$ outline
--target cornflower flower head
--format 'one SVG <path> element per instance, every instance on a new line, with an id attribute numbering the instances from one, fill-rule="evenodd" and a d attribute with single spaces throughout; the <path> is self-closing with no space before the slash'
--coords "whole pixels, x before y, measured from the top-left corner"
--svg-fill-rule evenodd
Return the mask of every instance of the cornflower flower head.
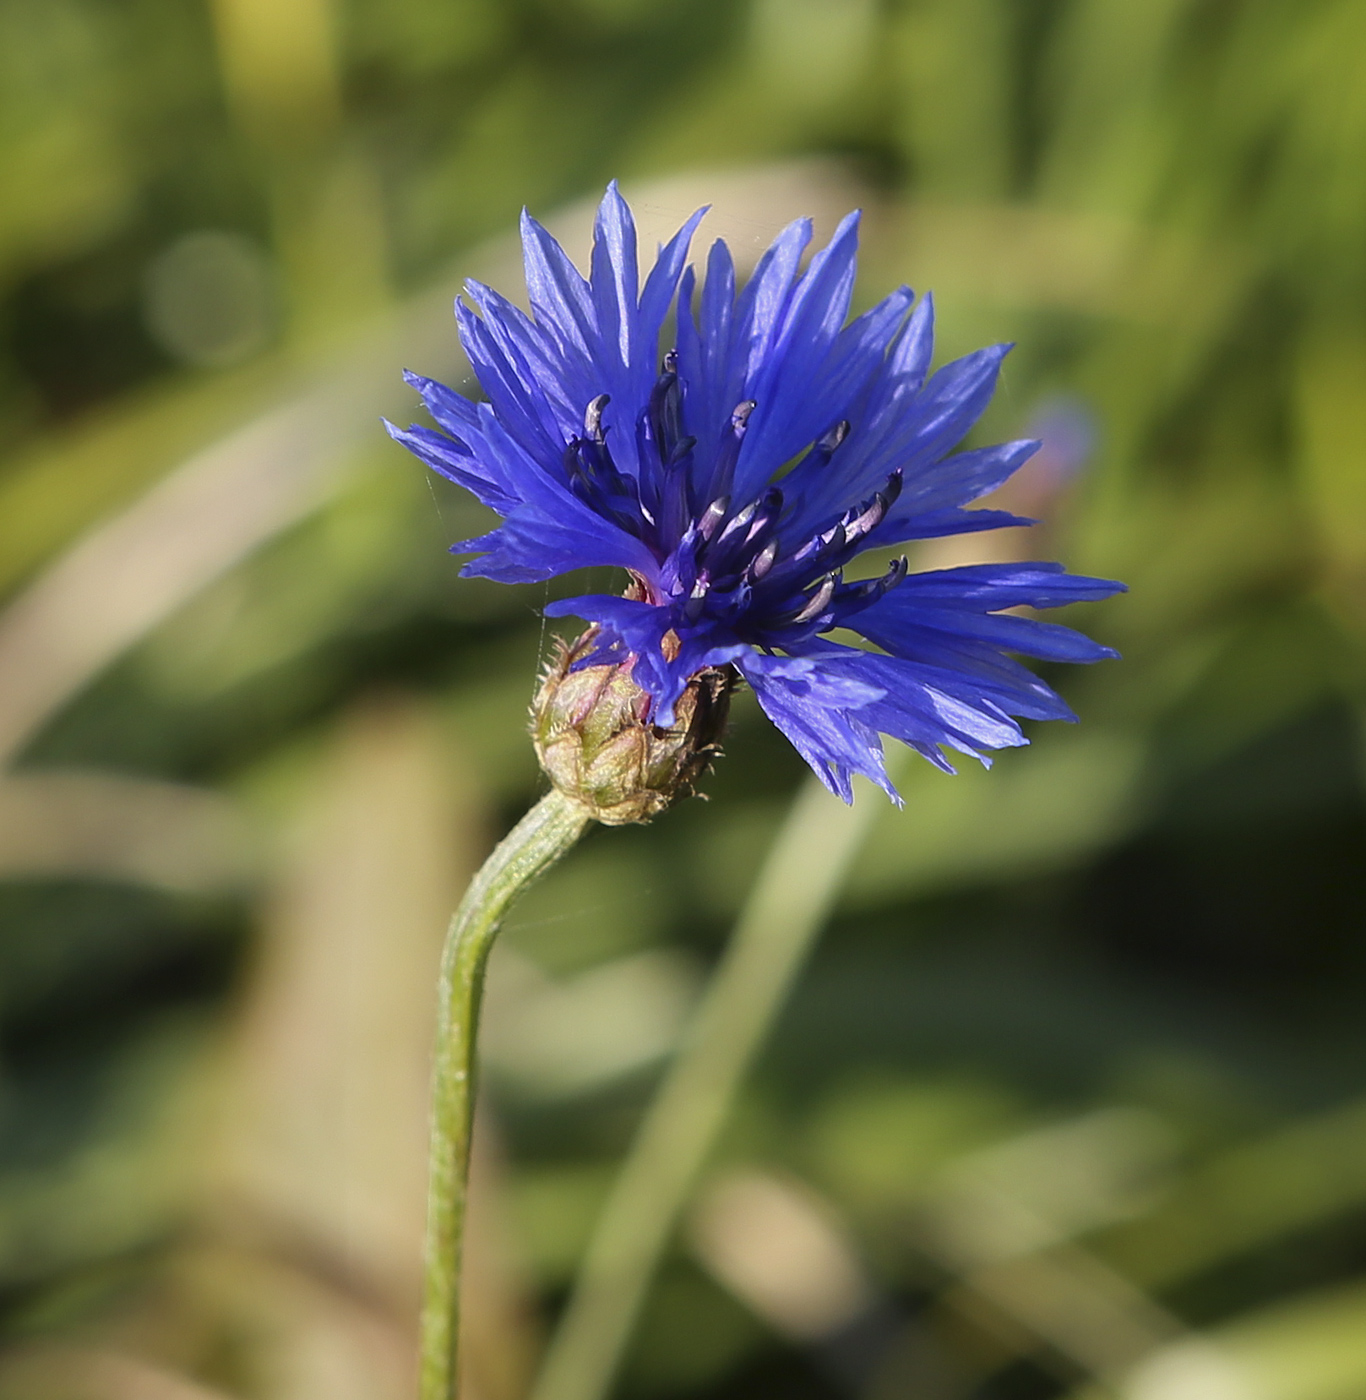
<path id="1" fill-rule="evenodd" d="M 702 209 L 666 244 L 640 287 L 632 213 L 612 183 L 598 211 L 588 279 L 540 224 L 524 213 L 522 231 L 531 317 L 477 281 L 456 308 L 459 334 L 488 401 L 476 403 L 432 380 L 408 374 L 440 429 L 388 427 L 395 439 L 503 517 L 497 529 L 451 547 L 476 554 L 461 573 L 511 583 L 530 583 L 591 566 L 615 565 L 630 576 L 623 595 L 580 595 L 550 604 L 547 615 L 580 617 L 593 625 L 552 672 L 552 682 L 601 666 L 630 681 L 630 696 L 612 702 L 654 733 L 689 731 L 693 749 L 714 744 L 714 728 L 692 734 L 699 684 L 714 719 L 717 695 L 738 675 L 828 788 L 850 802 L 852 774 L 863 773 L 899 801 L 885 769 L 881 735 L 897 738 L 949 773 L 948 749 L 987 760 L 986 751 L 1027 743 L 1018 719 L 1075 719 L 1065 701 L 1014 657 L 1086 663 L 1117 654 L 1073 630 L 1008 611 L 1047 608 L 1122 592 L 1123 584 L 1068 574 L 1055 563 L 986 564 L 913 573 L 902 556 L 877 577 L 848 581 L 844 570 L 862 553 L 921 539 L 1034 523 L 1003 511 L 965 508 L 1001 484 L 1040 447 L 1032 440 L 956 451 L 990 400 L 1007 345 L 982 349 L 931 373 L 933 302 L 903 287 L 846 325 L 855 278 L 858 213 L 850 214 L 801 274 L 812 225 L 801 219 L 780 233 L 742 288 L 725 242 L 712 244 L 701 288 L 686 255 Z M 837 641 L 836 629 L 857 634 L 877 651 Z M 661 356 L 661 337 L 673 311 L 674 336 Z"/>

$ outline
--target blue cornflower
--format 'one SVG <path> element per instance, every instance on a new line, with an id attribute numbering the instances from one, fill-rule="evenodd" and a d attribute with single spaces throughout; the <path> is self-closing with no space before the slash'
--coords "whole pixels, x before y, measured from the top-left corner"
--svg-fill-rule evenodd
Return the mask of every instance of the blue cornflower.
<path id="1" fill-rule="evenodd" d="M 663 248 L 640 290 L 632 215 L 613 183 L 598 210 L 589 279 L 585 280 L 546 229 L 524 213 L 522 229 L 531 318 L 486 285 L 467 283 L 471 306 L 455 305 L 461 339 L 489 401 L 478 404 L 425 377 L 408 375 L 442 430 L 389 428 L 394 437 L 504 518 L 499 528 L 451 548 L 477 554 L 462 574 L 524 584 L 590 566 L 617 565 L 631 576 L 624 596 L 586 595 L 551 604 L 547 615 L 583 617 L 599 630 L 578 665 L 634 659 L 633 678 L 649 697 L 651 723 L 667 727 L 690 679 L 707 668 L 732 667 L 751 685 L 762 707 L 831 790 L 850 801 L 852 773 L 863 773 L 896 797 L 885 772 L 880 734 L 898 738 L 950 773 L 944 748 L 969 754 L 1026 743 L 1016 718 L 1075 719 L 1063 699 L 1009 654 L 1083 663 L 1117 655 L 1073 630 L 1006 612 L 1109 597 L 1124 585 L 1066 574 L 1057 563 L 989 564 L 913 573 L 901 557 L 879 577 L 847 582 L 843 570 L 861 553 L 913 540 L 1033 523 L 1004 511 L 963 508 L 1000 485 L 1039 448 L 1032 440 L 954 452 L 989 402 L 1007 345 L 980 350 L 927 375 L 932 351 L 933 302 L 903 287 L 846 326 L 855 273 L 858 214 L 851 214 L 799 277 L 812 225 L 801 219 L 779 235 L 740 290 L 725 242 L 713 243 L 700 296 L 686 256 L 701 210 Z M 661 334 L 676 305 L 676 337 L 660 363 Z M 832 640 L 836 628 L 860 634 L 877 652 Z"/>

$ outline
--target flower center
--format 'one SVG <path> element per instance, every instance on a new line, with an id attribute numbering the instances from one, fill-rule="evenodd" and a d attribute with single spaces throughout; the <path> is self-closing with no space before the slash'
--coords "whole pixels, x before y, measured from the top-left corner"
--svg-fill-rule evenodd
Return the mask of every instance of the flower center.
<path id="1" fill-rule="evenodd" d="M 569 487 L 598 513 L 642 540 L 660 562 L 658 579 L 639 581 L 650 601 L 677 608 L 681 627 L 721 623 L 758 642 L 773 633 L 809 635 L 829 630 L 900 582 L 908 570 L 902 558 L 882 578 L 845 585 L 842 568 L 865 547 L 900 493 L 902 473 L 894 471 L 881 491 L 796 542 L 781 537 L 796 517 L 779 485 L 768 485 L 760 495 L 733 508 L 731 486 L 754 401 L 743 401 L 733 410 L 709 467 L 698 465 L 697 438 L 684 432 L 682 388 L 675 353 L 669 353 L 636 428 L 640 475 L 623 474 L 613 461 L 602 418 L 608 395 L 593 398 L 585 412 L 583 436 L 571 439 L 564 456 Z M 808 448 L 799 465 L 804 469 L 824 467 L 849 437 L 851 424 L 842 420 Z"/>

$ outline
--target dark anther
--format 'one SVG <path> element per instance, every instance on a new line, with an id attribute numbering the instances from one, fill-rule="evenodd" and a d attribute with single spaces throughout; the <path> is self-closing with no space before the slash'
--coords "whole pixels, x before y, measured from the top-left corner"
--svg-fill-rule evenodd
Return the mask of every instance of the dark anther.
<path id="1" fill-rule="evenodd" d="M 618 471 L 600 431 L 597 438 L 575 438 L 567 445 L 564 460 L 568 483 L 572 491 L 600 514 L 638 536 L 640 531 L 641 505 L 638 488 L 634 479 Z M 607 400 L 602 396 L 590 406 L 588 427 L 596 426 L 594 410 Z"/>
<path id="2" fill-rule="evenodd" d="M 730 490 L 738 457 L 749 417 L 755 407 L 753 400 L 739 403 L 732 412 L 729 432 L 723 432 L 709 481 L 701 486 L 699 494 L 701 500 L 728 494 Z"/>
<path id="3" fill-rule="evenodd" d="M 869 606 L 903 581 L 909 570 L 908 560 L 903 556 L 891 564 L 884 575 L 852 585 L 842 594 L 838 608 L 842 618 Z"/>
<path id="4" fill-rule="evenodd" d="M 662 373 L 669 374 L 676 374 L 678 367 L 678 353 L 676 349 L 671 349 L 664 354 L 662 365 Z"/>
<path id="5" fill-rule="evenodd" d="M 871 500 L 853 520 L 846 526 L 846 539 L 850 541 L 858 539 L 870 533 L 880 525 L 886 514 L 890 504 L 885 494 L 877 491 Z"/>
<path id="6" fill-rule="evenodd" d="M 890 475 L 883 490 L 875 493 L 869 502 L 862 506 L 858 512 L 850 511 L 845 518 L 847 540 L 851 542 L 871 533 L 881 524 L 891 506 L 900 494 L 903 482 L 901 472 L 897 471 Z"/>
<path id="7" fill-rule="evenodd" d="M 666 463 L 674 460 L 675 447 L 682 437 L 682 399 L 677 374 L 667 369 L 658 378 L 651 392 L 648 411 L 652 433 L 661 462 Z"/>
<path id="8" fill-rule="evenodd" d="M 692 451 L 696 444 L 696 437 L 686 436 L 680 438 L 669 455 L 667 465 L 674 465 L 678 463 Z"/>
<path id="9" fill-rule="evenodd" d="M 716 532 L 729 510 L 729 497 L 721 496 L 711 502 L 703 513 L 698 523 L 698 533 L 704 541 L 709 541 Z"/>
<path id="10" fill-rule="evenodd" d="M 756 499 L 745 506 L 731 519 L 722 532 L 718 544 L 746 529 L 758 510 L 760 503 Z"/>
<path id="11" fill-rule="evenodd" d="M 846 420 L 841 420 L 817 441 L 815 446 L 828 456 L 834 453 L 847 437 L 850 430 L 850 423 Z"/>
<path id="12" fill-rule="evenodd" d="M 850 423 L 846 420 L 841 420 L 814 442 L 803 462 L 814 468 L 822 468 L 829 463 L 833 454 L 846 439 L 850 430 Z"/>
<path id="13" fill-rule="evenodd" d="M 771 569 L 776 559 L 778 551 L 778 542 L 776 538 L 769 541 L 749 565 L 749 572 L 751 579 L 757 581 L 763 578 Z"/>
<path id="14" fill-rule="evenodd" d="M 601 443 L 605 441 L 605 435 L 601 426 L 601 420 L 604 409 L 610 401 L 610 394 L 601 394 L 590 401 L 585 412 L 584 424 L 586 436 L 596 443 Z"/>
<path id="15" fill-rule="evenodd" d="M 701 615 L 705 605 L 705 601 L 709 586 L 706 581 L 699 579 L 694 585 L 684 609 L 685 617 L 688 622 L 695 622 Z"/>
<path id="16" fill-rule="evenodd" d="M 587 478 L 580 456 L 580 440 L 574 439 L 566 446 L 563 460 L 566 474 L 573 488 L 578 492 L 580 482 L 587 483 Z"/>
<path id="17" fill-rule="evenodd" d="M 793 624 L 799 624 L 807 622 L 818 616 L 828 605 L 837 585 L 834 574 L 826 576 L 815 593 L 792 619 Z"/>
<path id="18" fill-rule="evenodd" d="M 752 541 L 765 529 L 771 525 L 781 513 L 783 505 L 783 493 L 779 487 L 770 487 L 760 500 L 758 509 L 746 537 L 746 544 Z"/>

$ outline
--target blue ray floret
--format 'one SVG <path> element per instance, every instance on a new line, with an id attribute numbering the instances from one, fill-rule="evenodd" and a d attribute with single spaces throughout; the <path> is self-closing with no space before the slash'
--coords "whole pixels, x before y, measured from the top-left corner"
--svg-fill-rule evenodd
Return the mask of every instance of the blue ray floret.
<path id="1" fill-rule="evenodd" d="M 435 381 L 409 374 L 440 430 L 389 428 L 396 440 L 503 517 L 497 529 L 451 547 L 477 556 L 461 572 L 504 582 L 530 583 L 589 566 L 616 565 L 631 576 L 624 596 L 586 595 L 551 604 L 549 616 L 576 616 L 597 625 L 596 647 L 584 663 L 635 659 L 633 677 L 651 699 L 653 722 L 666 726 L 689 679 L 705 668 L 733 666 L 753 688 L 761 705 L 831 790 L 850 800 L 852 773 L 863 773 L 896 797 L 884 770 L 881 735 L 897 738 L 949 772 L 945 749 L 971 754 L 1026 743 L 1017 719 L 1074 719 L 1065 702 L 1013 656 L 1086 663 L 1116 654 L 1073 630 L 1007 612 L 1105 598 L 1124 586 L 1043 563 L 979 565 L 912 574 L 903 557 L 876 578 L 847 582 L 843 571 L 863 551 L 934 537 L 1033 522 L 996 510 L 965 508 L 1006 480 L 1040 445 L 1026 441 L 955 452 L 990 400 L 1007 345 L 983 349 L 931 373 L 933 303 L 903 287 L 846 325 L 854 281 L 858 216 L 851 213 L 799 276 L 812 225 L 803 219 L 781 233 L 741 288 L 726 244 L 712 244 L 701 288 L 685 259 L 701 210 L 664 246 L 641 288 L 632 215 L 613 183 L 599 209 L 588 280 L 541 225 L 524 214 L 522 228 L 531 317 L 478 282 L 456 306 L 459 333 L 488 401 L 475 403 Z M 877 652 L 831 640 L 836 627 L 860 634 Z M 676 311 L 673 347 L 659 354 L 669 313 Z"/>

